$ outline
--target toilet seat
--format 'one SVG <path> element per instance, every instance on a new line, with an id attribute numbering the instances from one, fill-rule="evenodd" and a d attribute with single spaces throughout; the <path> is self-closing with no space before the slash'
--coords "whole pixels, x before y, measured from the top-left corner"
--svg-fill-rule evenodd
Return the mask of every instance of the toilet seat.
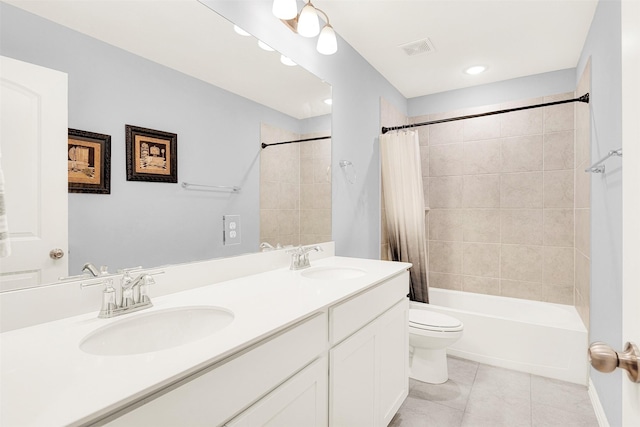
<path id="1" fill-rule="evenodd" d="M 461 321 L 450 316 L 428 310 L 414 309 L 409 309 L 409 327 L 411 327 L 423 330 L 439 332 L 457 332 L 463 330 L 463 325 Z"/>

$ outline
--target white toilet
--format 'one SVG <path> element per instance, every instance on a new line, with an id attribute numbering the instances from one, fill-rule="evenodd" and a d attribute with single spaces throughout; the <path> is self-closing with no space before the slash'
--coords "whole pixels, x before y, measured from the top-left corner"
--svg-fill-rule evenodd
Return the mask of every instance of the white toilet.
<path id="1" fill-rule="evenodd" d="M 409 313 L 410 373 L 411 378 L 427 383 L 440 384 L 448 381 L 448 374 L 446 352 L 446 348 L 460 339 L 463 333 L 463 325 L 461 321 L 450 316 L 432 311 L 415 308 L 410 308 Z"/>

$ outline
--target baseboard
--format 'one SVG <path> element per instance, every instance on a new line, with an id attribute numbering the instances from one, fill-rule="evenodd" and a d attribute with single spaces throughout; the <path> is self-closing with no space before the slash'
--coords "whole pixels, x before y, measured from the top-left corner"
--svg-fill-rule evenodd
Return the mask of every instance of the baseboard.
<path id="1" fill-rule="evenodd" d="M 611 427 L 607 419 L 603 408 L 594 385 L 590 377 L 589 379 L 588 393 L 598 421 L 599 427 Z"/>

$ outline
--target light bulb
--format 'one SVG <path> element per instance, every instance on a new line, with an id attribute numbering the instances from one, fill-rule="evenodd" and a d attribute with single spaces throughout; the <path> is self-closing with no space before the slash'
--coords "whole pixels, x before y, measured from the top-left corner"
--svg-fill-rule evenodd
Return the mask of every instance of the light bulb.
<path id="1" fill-rule="evenodd" d="M 304 37 L 314 37 L 318 35 L 320 31 L 319 24 L 319 20 L 315 9 L 311 3 L 308 3 L 302 10 L 298 19 L 297 30 L 300 35 Z"/>
<path id="2" fill-rule="evenodd" d="M 329 55 L 333 54 L 337 52 L 337 40 L 335 32 L 331 25 L 327 24 L 322 30 L 318 39 L 317 45 L 317 49 L 320 53 L 325 55 Z"/>
<path id="3" fill-rule="evenodd" d="M 283 55 L 282 54 L 280 60 L 282 64 L 289 66 L 296 66 L 297 64 L 289 58 Z"/>
<path id="4" fill-rule="evenodd" d="M 324 103 L 328 105 L 332 105 L 332 98 L 328 98 L 324 100 Z"/>
<path id="5" fill-rule="evenodd" d="M 297 15 L 297 9 L 296 0 L 274 0 L 273 4 L 272 9 L 273 14 L 279 19 L 288 20 L 295 18 Z"/>

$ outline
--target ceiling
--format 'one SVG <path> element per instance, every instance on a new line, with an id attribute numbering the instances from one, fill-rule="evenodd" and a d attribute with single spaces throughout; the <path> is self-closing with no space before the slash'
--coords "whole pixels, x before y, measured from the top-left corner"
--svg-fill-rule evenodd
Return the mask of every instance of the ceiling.
<path id="1" fill-rule="evenodd" d="M 327 13 L 336 32 L 357 51 L 407 98 L 575 67 L 578 61 L 598 0 L 315 0 L 315 5 Z M 253 38 L 229 37 L 231 24 L 195 0 L 2 0 L 66 26 L 228 90 L 298 118 L 324 114 L 330 111 L 315 100 L 330 96 L 330 88 L 308 73 L 300 73 L 300 67 L 286 67 L 280 64 L 278 54 L 259 50 Z M 409 57 L 399 46 L 428 38 L 435 50 Z M 472 77 L 463 72 L 468 66 L 483 64 L 488 70 Z M 295 93 L 283 96 L 292 81 L 298 82 Z M 222 39 L 226 43 L 210 43 Z M 243 65 L 223 66 L 230 63 Z"/>
<path id="2" fill-rule="evenodd" d="M 384 0 L 314 0 L 313 4 L 328 14 L 330 22 L 342 38 L 352 46 L 407 98 L 575 67 L 580 56 L 597 4 L 597 0 Z M 436 50 L 410 57 L 398 46 L 428 38 Z M 488 69 L 480 75 L 471 76 L 464 73 L 465 68 L 480 64 Z"/>

